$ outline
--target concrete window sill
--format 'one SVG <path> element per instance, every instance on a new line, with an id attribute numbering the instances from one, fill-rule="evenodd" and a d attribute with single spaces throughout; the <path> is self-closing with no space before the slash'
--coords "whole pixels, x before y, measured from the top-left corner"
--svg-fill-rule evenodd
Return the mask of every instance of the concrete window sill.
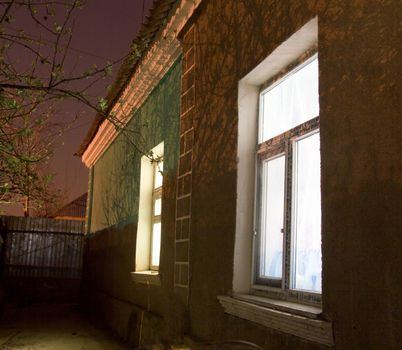
<path id="1" fill-rule="evenodd" d="M 283 300 L 279 300 L 262 296 L 253 295 L 245 294 L 236 294 L 232 295 L 235 299 L 266 307 L 272 309 L 289 313 L 301 316 L 312 319 L 319 319 L 322 313 L 322 309 L 319 307 L 306 305 L 294 302 L 291 302 Z"/>
<path id="2" fill-rule="evenodd" d="M 233 297 L 225 296 L 218 296 L 218 299 L 223 308 L 225 313 L 254 322 L 279 331 L 297 336 L 311 341 L 330 346 L 334 344 L 333 340 L 332 323 L 319 319 L 321 312 L 319 308 L 265 298 L 240 294 Z"/>
<path id="3" fill-rule="evenodd" d="M 131 278 L 133 282 L 142 284 L 160 286 L 160 275 L 158 271 L 147 270 L 145 271 L 141 271 L 131 272 Z"/>

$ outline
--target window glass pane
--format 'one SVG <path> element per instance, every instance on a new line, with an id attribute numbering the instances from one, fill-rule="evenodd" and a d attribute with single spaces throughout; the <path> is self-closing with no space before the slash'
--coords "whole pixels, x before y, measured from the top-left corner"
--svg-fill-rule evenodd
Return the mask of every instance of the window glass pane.
<path id="1" fill-rule="evenodd" d="M 161 223 L 159 222 L 153 224 L 152 237 L 152 246 L 151 265 L 154 266 L 159 266 L 160 251 L 161 239 Z"/>
<path id="2" fill-rule="evenodd" d="M 154 188 L 157 188 L 162 186 L 163 180 L 162 171 L 163 173 L 163 161 L 162 161 L 155 164 L 154 183 Z"/>
<path id="3" fill-rule="evenodd" d="M 161 215 L 161 206 L 162 202 L 161 198 L 158 198 L 154 200 L 154 216 L 158 216 Z"/>
<path id="4" fill-rule="evenodd" d="M 284 200 L 285 164 L 285 156 L 281 156 L 271 160 L 264 161 L 262 167 L 261 224 L 260 261 L 260 277 L 278 278 L 282 278 L 283 231 L 284 215 Z"/>
<path id="5" fill-rule="evenodd" d="M 293 240 L 292 284 L 294 289 L 309 290 L 307 291 L 321 292 L 321 207 L 320 184 L 320 143 L 319 132 L 295 142 L 295 147 L 294 160 L 295 164 L 294 173 L 295 178 L 294 185 L 294 201 Z"/>
<path id="6" fill-rule="evenodd" d="M 312 61 L 294 73 L 287 77 L 277 85 L 262 94 L 261 104 L 262 112 L 262 117 L 260 121 L 260 138 L 259 143 L 263 142 L 319 115 L 318 82 L 318 60 L 317 58 Z"/>

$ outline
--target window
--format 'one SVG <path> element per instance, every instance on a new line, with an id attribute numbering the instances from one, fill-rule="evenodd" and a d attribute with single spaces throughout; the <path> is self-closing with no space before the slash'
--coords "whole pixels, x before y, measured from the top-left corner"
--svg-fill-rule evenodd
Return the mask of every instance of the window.
<path id="1" fill-rule="evenodd" d="M 150 270 L 158 270 L 159 268 L 160 249 L 161 241 L 161 222 L 162 200 L 162 186 L 163 178 L 162 174 L 163 170 L 163 161 L 161 160 L 159 161 L 153 162 L 153 179 L 152 202 L 152 214 L 151 243 L 150 266 Z"/>
<path id="2" fill-rule="evenodd" d="M 163 142 L 148 152 L 153 156 L 145 155 L 141 158 L 140 191 L 136 246 L 135 263 L 135 271 L 132 275 L 134 280 L 138 282 L 153 283 L 147 275 L 157 275 L 159 268 L 162 228 L 162 200 L 163 178 L 163 159 L 164 145 Z"/>
<path id="3" fill-rule="evenodd" d="M 318 63 L 316 55 L 303 60 L 317 50 L 318 40 L 318 19 L 313 18 L 283 42 L 255 67 L 240 79 L 238 87 L 238 135 L 237 152 L 238 164 L 236 190 L 236 222 L 233 273 L 233 289 L 230 294 L 217 297 L 225 312 L 261 325 L 329 346 L 333 345 L 332 323 L 321 319 L 321 229 L 320 176 L 318 78 Z M 295 67 L 294 62 L 305 62 Z"/>
<path id="4" fill-rule="evenodd" d="M 284 76 L 277 79 L 261 90 L 259 100 L 260 105 L 258 130 L 257 169 L 256 224 L 254 279 L 255 287 L 266 286 L 280 289 L 286 293 L 297 296 L 321 292 L 321 228 L 320 171 L 319 109 L 318 92 L 318 60 L 316 54 Z M 312 295 L 309 300 L 315 300 Z"/>

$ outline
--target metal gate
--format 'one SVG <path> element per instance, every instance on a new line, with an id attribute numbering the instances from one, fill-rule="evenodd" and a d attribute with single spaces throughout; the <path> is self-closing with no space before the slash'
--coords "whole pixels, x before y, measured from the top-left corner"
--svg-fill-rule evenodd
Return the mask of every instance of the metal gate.
<path id="1" fill-rule="evenodd" d="M 36 218 L 10 217 L 2 217 L 5 224 L 5 241 L 3 245 L 3 265 L 5 277 L 50 278 L 81 278 L 84 234 L 83 236 L 84 223 L 79 221 Z"/>

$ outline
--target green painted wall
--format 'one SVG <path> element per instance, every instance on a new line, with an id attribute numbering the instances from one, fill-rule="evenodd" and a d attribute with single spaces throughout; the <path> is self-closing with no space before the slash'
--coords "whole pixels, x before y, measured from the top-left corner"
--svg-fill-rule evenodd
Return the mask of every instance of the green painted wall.
<path id="1" fill-rule="evenodd" d="M 153 91 L 141 107 L 136 111 L 125 129 L 113 142 L 93 167 L 93 188 L 91 209 L 91 224 L 90 231 L 95 232 L 114 225 L 123 226 L 130 223 L 137 223 L 138 217 L 140 166 L 140 160 L 143 154 L 147 152 L 164 140 L 164 171 L 168 175 L 174 174 L 177 164 L 178 154 L 180 99 L 180 84 L 181 68 L 180 61 L 177 61 Z"/>

